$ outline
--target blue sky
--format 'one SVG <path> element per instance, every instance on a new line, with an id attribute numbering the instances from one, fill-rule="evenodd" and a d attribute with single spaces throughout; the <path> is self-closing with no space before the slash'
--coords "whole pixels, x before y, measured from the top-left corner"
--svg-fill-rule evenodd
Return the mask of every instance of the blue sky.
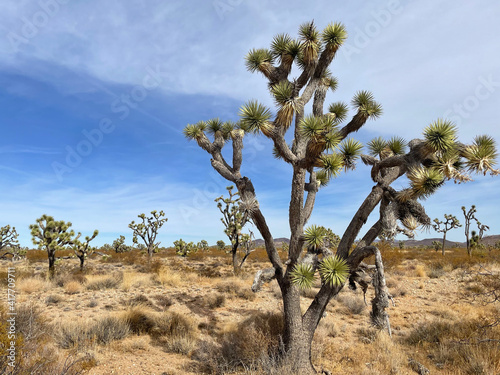
<path id="1" fill-rule="evenodd" d="M 32 246 L 28 226 L 44 213 L 73 223 L 74 229 L 88 236 L 95 228 L 101 231 L 94 244 L 109 243 L 122 234 L 132 243 L 128 224 L 140 213 L 163 209 L 169 219 L 158 236 L 165 247 L 180 238 L 193 241 L 225 239 L 214 199 L 224 193 L 228 184 L 211 169 L 208 154 L 184 139 L 181 132 L 186 124 L 217 117 L 236 121 L 239 107 L 251 98 L 272 106 L 263 77 L 245 70 L 244 55 L 252 48 L 267 47 L 275 34 L 286 32 L 295 37 L 299 24 L 313 19 L 320 29 L 337 20 L 344 23 L 350 36 L 331 67 L 340 84 L 337 92 L 329 94 L 327 101 L 349 101 L 357 90 L 370 90 L 385 109 L 382 118 L 368 122 L 356 137 L 364 143 L 374 137 L 398 135 L 409 140 L 419 136 L 424 127 L 442 116 L 457 122 L 461 141 L 470 142 L 476 134 L 488 134 L 500 141 L 497 111 L 500 95 L 499 3 L 493 0 L 480 2 L 432 1 L 317 1 L 310 4 L 300 1 L 289 2 L 234 0 L 201 1 L 63 0 L 19 1 L 6 0 L 0 4 L 0 192 L 0 226 L 10 224 L 17 228 L 22 246 Z M 269 140 L 248 135 L 245 145 L 243 172 L 253 180 L 262 209 L 276 238 L 288 236 L 288 201 L 291 172 L 289 166 L 272 159 Z M 500 234 L 499 206 L 500 178 L 477 176 L 476 181 L 462 185 L 448 184 L 424 203 L 431 218 L 451 213 L 461 217 L 461 206 L 477 205 L 477 217 L 491 228 L 487 234 Z M 310 224 L 323 224 L 342 234 L 352 215 L 372 187 L 367 166 L 359 165 L 357 170 L 342 176 L 320 192 Z M 452 241 L 464 241 L 462 228 L 448 233 Z M 420 234 L 417 238 L 439 235 L 433 232 Z"/>

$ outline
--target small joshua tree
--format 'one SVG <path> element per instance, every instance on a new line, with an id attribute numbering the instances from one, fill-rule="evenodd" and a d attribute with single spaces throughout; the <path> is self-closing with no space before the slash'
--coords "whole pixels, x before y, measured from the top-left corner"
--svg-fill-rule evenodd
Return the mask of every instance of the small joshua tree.
<path id="1" fill-rule="evenodd" d="M 444 214 L 445 220 L 443 221 L 439 221 L 437 217 L 436 219 L 435 217 L 433 226 L 434 230 L 438 232 L 443 233 L 443 237 L 441 249 L 442 251 L 442 255 L 445 255 L 445 244 L 447 232 L 452 229 L 457 228 L 462 226 L 459 221 L 454 215 L 448 214 Z"/>
<path id="2" fill-rule="evenodd" d="M 245 261 L 251 253 L 255 250 L 253 241 L 254 239 L 254 235 L 252 231 L 248 231 L 250 232 L 247 234 L 242 234 L 241 236 L 240 249 L 241 249 L 243 253 L 243 257 L 239 264 L 238 269 L 242 270 L 241 269 Z"/>
<path id="3" fill-rule="evenodd" d="M 221 220 L 225 228 L 224 232 L 228 237 L 231 243 L 231 249 L 233 269 L 235 273 L 239 272 L 243 263 L 238 261 L 238 249 L 241 243 L 242 229 L 249 219 L 248 211 L 240 204 L 239 192 L 233 193 L 232 190 L 235 186 L 228 186 L 227 189 L 229 193 L 229 197 L 225 198 L 221 196 L 215 199 L 217 205 L 223 216 Z M 246 259 L 248 255 L 243 258 Z"/>
<path id="4" fill-rule="evenodd" d="M 224 241 L 222 240 L 218 240 L 216 244 L 218 249 L 220 250 L 224 250 L 226 246 Z"/>
<path id="5" fill-rule="evenodd" d="M 194 243 L 192 242 L 186 243 L 184 240 L 180 239 L 176 241 L 174 241 L 174 245 L 176 250 L 176 254 L 182 257 L 187 257 L 190 253 L 198 251 Z"/>
<path id="6" fill-rule="evenodd" d="M 44 214 L 36 220 L 36 224 L 29 225 L 31 232 L 33 244 L 38 246 L 38 248 L 47 251 L 49 263 L 49 277 L 53 279 L 55 271 L 56 252 L 64 249 L 67 245 L 71 245 L 73 241 L 78 240 L 79 234 L 74 240 L 75 232 L 69 228 L 72 226 L 72 222 L 57 221 L 52 217 Z"/>
<path id="7" fill-rule="evenodd" d="M 120 237 L 114 240 L 111 246 L 114 249 L 115 253 L 121 253 L 129 251 L 131 249 L 126 245 L 125 244 L 125 236 L 121 235 L 120 236 Z"/>
<path id="8" fill-rule="evenodd" d="M 10 227 L 10 225 L 3 226 L 5 227 L 0 227 L 0 251 L 7 251 L 1 255 L 0 258 L 6 258 L 6 254 L 12 256 L 12 261 L 17 260 L 25 254 L 25 250 L 21 249 L 18 242 L 17 237 L 18 239 L 18 234 L 15 227 Z"/>
<path id="9" fill-rule="evenodd" d="M 197 248 L 202 251 L 206 251 L 209 247 L 209 245 L 207 241 L 205 240 L 201 240 L 199 243 L 198 241 Z"/>
<path id="10" fill-rule="evenodd" d="M 462 210 L 465 218 L 465 231 L 467 252 L 469 256 L 472 255 L 473 248 L 477 246 L 480 242 L 483 236 L 485 231 L 489 230 L 489 227 L 480 223 L 478 219 L 474 216 L 477 211 L 476 206 L 472 205 L 470 209 L 466 210 L 465 206 L 462 206 Z M 474 231 L 474 238 L 471 237 L 470 226 L 472 220 L 475 220 L 478 226 L 479 234 Z"/>
<path id="11" fill-rule="evenodd" d="M 98 230 L 95 230 L 91 236 L 86 236 L 84 242 L 80 241 L 76 238 L 73 242 L 73 248 L 75 255 L 79 258 L 80 262 L 80 270 L 84 270 L 84 263 L 87 258 L 94 252 L 94 248 L 90 247 L 89 243 L 99 234 Z"/>
<path id="12" fill-rule="evenodd" d="M 168 219 L 164 218 L 165 214 L 163 211 L 158 212 L 155 210 L 151 211 L 152 217 L 147 217 L 143 213 L 137 216 L 142 219 L 142 222 L 136 224 L 134 220 L 129 224 L 129 228 L 133 229 L 133 242 L 138 244 L 139 237 L 143 241 L 147 249 L 148 254 L 150 260 L 154 252 L 157 252 L 160 242 L 155 242 L 157 237 L 158 231 Z"/>

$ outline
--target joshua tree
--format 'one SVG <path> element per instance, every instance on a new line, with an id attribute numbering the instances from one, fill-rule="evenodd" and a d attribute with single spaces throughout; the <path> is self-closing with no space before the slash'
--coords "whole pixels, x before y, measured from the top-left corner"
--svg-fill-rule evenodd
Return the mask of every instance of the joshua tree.
<path id="1" fill-rule="evenodd" d="M 33 244 L 38 246 L 38 248 L 47 251 L 49 263 L 49 272 L 50 278 L 54 278 L 55 271 L 56 251 L 63 250 L 68 245 L 70 245 L 79 238 L 80 234 L 74 239 L 75 234 L 73 230 L 69 230 L 72 225 L 72 222 L 55 221 L 53 217 L 44 214 L 36 220 L 36 224 L 29 225 L 31 232 Z"/>
<path id="2" fill-rule="evenodd" d="M 125 236 L 121 235 L 120 236 L 120 237 L 114 240 L 111 246 L 113 246 L 112 247 L 116 253 L 121 253 L 129 251 L 131 249 L 126 245 L 125 244 Z"/>
<path id="3" fill-rule="evenodd" d="M 15 227 L 10 227 L 10 225 L 5 226 L 0 228 L 0 251 L 7 251 L 1 255 L 0 254 L 0 258 L 4 258 L 8 255 L 12 256 L 13 261 L 18 259 L 26 252 L 20 248 L 17 238 L 18 238 L 18 234 Z"/>
<path id="4" fill-rule="evenodd" d="M 218 240 L 216 244 L 219 250 L 224 250 L 226 245 L 225 246 L 225 242 L 222 240 Z"/>
<path id="5" fill-rule="evenodd" d="M 174 241 L 174 247 L 175 245 L 177 255 L 184 257 L 187 257 L 190 253 L 198 251 L 197 250 L 197 249 L 193 242 L 186 243 L 184 240 L 180 239 L 176 241 Z"/>
<path id="6" fill-rule="evenodd" d="M 445 220 L 446 221 L 440 221 L 436 218 L 435 217 L 433 226 L 434 230 L 443 234 L 442 246 L 441 247 L 443 257 L 445 254 L 445 244 L 447 232 L 452 229 L 457 228 L 462 226 L 459 221 L 454 215 L 449 214 L 444 214 Z M 440 226 L 442 225 L 443 227 Z"/>
<path id="7" fill-rule="evenodd" d="M 276 114 L 255 100 L 241 107 L 239 123 L 225 122 L 216 119 L 187 126 L 183 131 L 187 138 L 195 140 L 199 146 L 211 155 L 211 165 L 221 176 L 236 185 L 242 205 L 264 239 L 266 251 L 272 267 L 258 271 L 252 289 L 256 292 L 263 282 L 276 279 L 280 288 L 283 302 L 284 324 L 283 338 L 285 359 L 295 372 L 303 374 L 315 373 L 311 360 L 311 343 L 317 326 L 329 302 L 343 288 L 347 277 L 354 283 L 368 266 L 361 261 L 375 254 L 375 297 L 372 301 L 372 321 L 379 326 L 389 328 L 386 310 L 388 303 L 381 252 L 371 243 L 382 233 L 395 234 L 398 230 L 409 234 L 420 225 L 430 226 L 431 221 L 417 199 L 430 196 L 449 179 L 464 181 L 471 179 L 461 167 L 473 172 L 499 172 L 492 169 L 496 153 L 494 141 L 488 137 L 477 137 L 470 146 L 457 142 L 455 125 L 440 119 L 425 128 L 423 139 L 415 139 L 407 143 L 399 137 L 388 141 L 378 138 L 368 144 L 371 155 L 361 155 L 363 162 L 371 167 L 371 175 L 374 185 L 352 219 L 342 236 L 335 255 L 325 246 L 323 234 L 311 228 L 304 230 L 312 212 L 317 191 L 343 170 L 352 170 L 361 152 L 362 144 L 348 137 L 359 130 L 369 120 L 379 116 L 383 111 L 370 92 L 359 91 L 352 101 L 354 116 L 346 123 L 349 107 L 343 102 L 331 104 L 325 114 L 323 109 L 328 89 L 336 89 L 337 81 L 331 74 L 328 67 L 347 36 L 344 26 L 340 23 L 330 24 L 320 33 L 312 22 L 300 26 L 298 40 L 284 34 L 275 37 L 269 49 L 252 49 L 245 59 L 249 71 L 262 73 L 269 83 L 269 88 L 277 106 Z M 271 231 L 259 204 L 253 184 L 249 177 L 241 174 L 243 139 L 247 133 L 261 133 L 274 143 L 274 156 L 289 164 L 293 172 L 289 208 L 290 241 L 287 260 L 283 262 L 278 254 Z M 306 310 L 302 314 L 299 287 L 309 287 L 318 271 L 321 277 L 321 288 Z M 364 235 L 353 250 L 352 247 L 368 217 L 380 205 L 379 219 Z M 409 187 L 398 191 L 390 185 L 403 175 L 408 177 Z M 298 64 L 299 74 L 295 79 L 288 79 L 294 62 Z M 222 150 L 229 142 L 232 146 L 232 157 L 229 161 Z M 305 116 L 306 105 L 312 101 L 312 115 Z M 293 132 L 290 145 L 284 139 L 288 129 Z M 398 221 L 404 225 L 403 230 L 397 226 Z M 307 244 L 305 255 L 303 251 L 303 243 Z"/>
<path id="8" fill-rule="evenodd" d="M 489 227 L 480 223 L 478 219 L 474 216 L 477 211 L 476 206 L 472 205 L 468 212 L 465 207 L 466 206 L 462 206 L 462 210 L 465 218 L 465 228 L 466 244 L 468 255 L 472 255 L 473 248 L 477 246 L 480 242 L 483 236 L 485 231 L 489 230 Z M 472 220 L 475 220 L 478 226 L 479 234 L 474 231 L 474 244 L 472 241 L 471 232 L 469 232 Z"/>
<path id="9" fill-rule="evenodd" d="M 75 255 L 79 258 L 80 262 L 80 270 L 84 270 L 84 265 L 85 259 L 93 253 L 95 249 L 89 246 L 89 244 L 98 234 L 98 230 L 95 230 L 91 236 L 85 236 L 85 242 L 82 242 L 77 239 L 73 240 L 73 248 Z"/>
<path id="10" fill-rule="evenodd" d="M 142 222 L 136 224 L 134 220 L 129 224 L 129 228 L 133 229 L 133 242 L 138 244 L 138 239 L 141 238 L 145 245 L 150 259 L 157 250 L 160 242 L 155 242 L 157 237 L 158 231 L 168 219 L 163 217 L 166 215 L 163 211 L 158 212 L 155 210 L 151 211 L 152 216 L 148 217 L 143 213 L 137 216 L 142 219 Z"/>
<path id="11" fill-rule="evenodd" d="M 228 237 L 231 243 L 232 264 L 235 273 L 239 272 L 244 261 L 250 253 L 246 254 L 243 261 L 239 263 L 238 256 L 238 249 L 241 243 L 242 238 L 242 229 L 249 219 L 249 211 L 241 204 L 239 194 L 238 192 L 234 193 L 232 192 L 233 186 L 228 186 L 227 188 L 229 195 L 228 199 L 221 196 L 215 199 L 217 205 L 223 216 L 221 221 L 225 227 L 224 232 Z"/>
<path id="12" fill-rule="evenodd" d="M 197 248 L 203 251 L 206 251 L 209 247 L 209 245 L 207 241 L 205 240 L 201 240 L 199 243 L 198 241 Z"/>
<path id="13" fill-rule="evenodd" d="M 248 231 L 250 232 L 247 235 L 246 233 L 241 235 L 240 244 L 240 249 L 241 249 L 243 253 L 243 257 L 240 262 L 238 268 L 240 271 L 245 261 L 251 253 L 255 250 L 253 241 L 254 239 L 254 235 L 252 231 Z"/>

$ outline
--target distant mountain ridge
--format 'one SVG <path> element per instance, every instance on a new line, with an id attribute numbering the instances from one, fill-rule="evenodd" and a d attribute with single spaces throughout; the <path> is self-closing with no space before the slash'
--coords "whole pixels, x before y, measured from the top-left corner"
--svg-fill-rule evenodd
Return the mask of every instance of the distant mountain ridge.
<path id="1" fill-rule="evenodd" d="M 405 246 L 414 247 L 423 247 L 432 246 L 432 242 L 435 241 L 442 242 L 442 238 L 437 237 L 433 238 L 429 238 L 421 240 L 403 240 Z M 486 245 L 493 245 L 500 241 L 500 235 L 492 235 L 483 237 L 482 243 Z M 445 247 L 467 247 L 465 242 L 458 242 L 450 241 L 446 240 Z M 288 244 L 290 239 L 281 237 L 274 239 L 275 246 L 280 246 L 284 242 Z M 255 246 L 264 246 L 264 239 L 256 239 L 254 242 Z M 398 240 L 393 242 L 393 246 L 398 246 L 399 242 Z"/>

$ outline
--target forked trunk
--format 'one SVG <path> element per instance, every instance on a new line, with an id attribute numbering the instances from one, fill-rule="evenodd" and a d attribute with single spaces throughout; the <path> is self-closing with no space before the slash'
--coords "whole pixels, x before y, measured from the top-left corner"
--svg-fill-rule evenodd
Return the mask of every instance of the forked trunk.
<path id="1" fill-rule="evenodd" d="M 233 270 L 235 274 L 238 274 L 240 272 L 241 268 L 238 261 L 238 256 L 237 251 L 239 244 L 238 238 L 232 247 L 232 260 Z"/>

